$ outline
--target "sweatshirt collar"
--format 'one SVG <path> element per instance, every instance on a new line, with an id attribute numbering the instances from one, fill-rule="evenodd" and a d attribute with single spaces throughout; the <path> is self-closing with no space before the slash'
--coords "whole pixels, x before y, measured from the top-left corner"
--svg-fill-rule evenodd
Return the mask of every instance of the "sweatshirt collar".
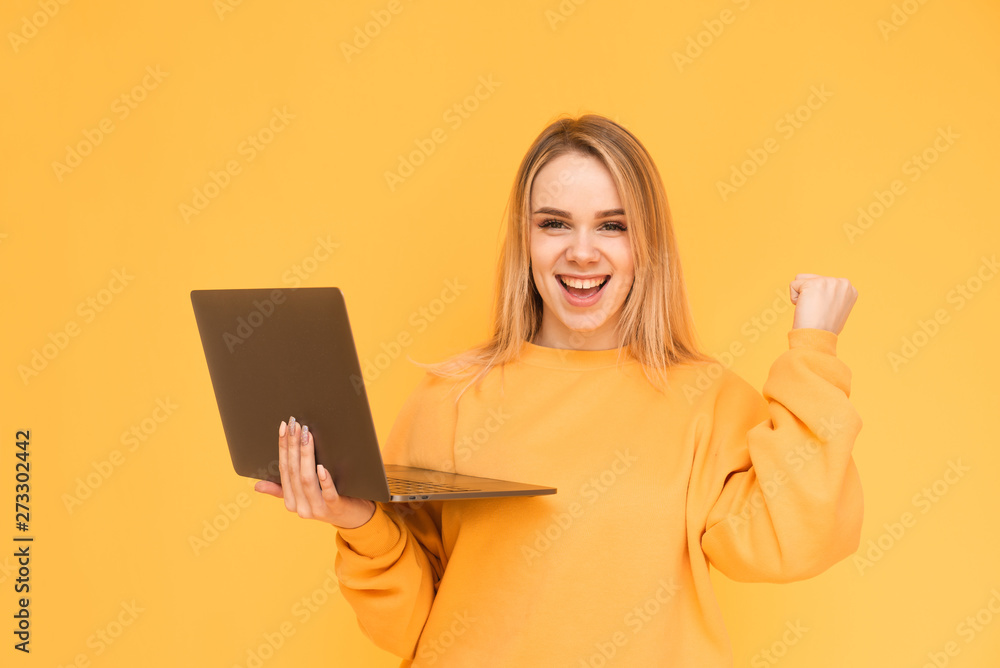
<path id="1" fill-rule="evenodd" d="M 557 369 L 576 370 L 615 367 L 619 360 L 619 347 L 607 350 L 578 350 L 551 348 L 524 341 L 520 353 L 520 361 L 531 365 Z M 625 364 L 636 363 L 635 359 L 629 357 L 626 351 L 621 351 L 621 362 Z"/>

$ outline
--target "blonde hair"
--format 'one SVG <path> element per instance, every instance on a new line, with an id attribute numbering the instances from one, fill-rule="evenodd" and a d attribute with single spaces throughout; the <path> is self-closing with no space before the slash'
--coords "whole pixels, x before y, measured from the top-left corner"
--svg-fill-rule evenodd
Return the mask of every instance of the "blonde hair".
<path id="1" fill-rule="evenodd" d="M 577 117 L 562 117 L 549 124 L 537 137 L 522 160 L 512 188 L 505 213 L 508 223 L 497 269 L 492 334 L 485 342 L 433 365 L 413 362 L 440 377 L 473 376 L 457 396 L 486 376 L 493 367 L 516 361 L 524 342 L 531 341 L 541 326 L 543 304 L 530 272 L 530 200 L 532 184 L 538 172 L 555 157 L 574 153 L 598 158 L 610 172 L 628 221 L 635 280 L 622 308 L 619 330 L 619 361 L 623 351 L 641 363 L 648 379 L 660 392 L 667 384 L 666 368 L 676 364 L 715 361 L 698 349 L 668 204 L 661 177 L 650 155 L 636 137 L 614 121 L 599 115 L 587 114 Z"/>

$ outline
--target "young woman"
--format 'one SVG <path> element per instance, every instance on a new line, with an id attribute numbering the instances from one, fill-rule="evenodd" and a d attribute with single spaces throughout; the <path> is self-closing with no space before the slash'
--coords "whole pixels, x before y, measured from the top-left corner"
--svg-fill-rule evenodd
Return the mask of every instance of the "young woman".
<path id="1" fill-rule="evenodd" d="M 402 666 L 642 666 L 731 666 L 731 650 L 709 577 L 709 564 L 738 581 L 781 582 L 814 577 L 858 548 L 862 517 L 862 492 L 851 450 L 863 422 L 849 400 L 851 371 L 836 355 L 836 342 L 858 294 L 848 280 L 800 273 L 789 284 L 795 312 L 787 349 L 776 358 L 761 393 L 696 347 L 667 201 L 660 176 L 645 148 L 628 130 L 599 115 L 560 119 L 545 128 L 523 159 L 512 190 L 507 233 L 499 263 L 493 334 L 483 345 L 433 366 L 402 408 L 385 445 L 385 462 L 556 486 L 556 496 L 385 505 L 338 495 L 328 471 L 315 465 L 312 436 L 292 419 L 279 426 L 281 485 L 260 481 L 257 490 L 283 498 L 288 510 L 338 527 L 336 567 L 343 594 L 373 642 L 405 659 Z"/>

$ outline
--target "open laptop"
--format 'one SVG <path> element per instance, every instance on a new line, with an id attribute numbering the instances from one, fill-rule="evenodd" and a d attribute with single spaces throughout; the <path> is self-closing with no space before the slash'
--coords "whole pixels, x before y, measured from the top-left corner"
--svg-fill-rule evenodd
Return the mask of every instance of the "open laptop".
<path id="1" fill-rule="evenodd" d="M 338 287 L 301 288 L 191 290 L 191 300 L 233 465 L 238 475 L 280 483 L 278 464 L 278 424 L 293 415 L 300 424 L 308 425 L 314 436 L 316 461 L 330 471 L 339 494 L 384 502 L 555 494 L 555 488 L 400 466 L 384 468 L 343 295 Z"/>

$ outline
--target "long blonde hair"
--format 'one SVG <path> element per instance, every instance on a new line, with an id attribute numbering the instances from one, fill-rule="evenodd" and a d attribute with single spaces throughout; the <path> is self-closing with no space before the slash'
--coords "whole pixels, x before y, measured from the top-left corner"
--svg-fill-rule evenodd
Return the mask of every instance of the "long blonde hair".
<path id="1" fill-rule="evenodd" d="M 435 364 L 414 363 L 441 377 L 473 376 L 457 396 L 486 376 L 493 367 L 516 361 L 524 342 L 533 340 L 541 325 L 543 303 L 531 276 L 529 233 L 531 187 L 539 170 L 557 156 L 574 153 L 597 157 L 610 172 L 628 221 L 635 280 L 621 310 L 619 349 L 640 362 L 650 382 L 661 391 L 667 384 L 666 368 L 682 363 L 715 361 L 699 349 L 690 312 L 667 199 L 660 174 L 646 149 L 628 130 L 608 118 L 590 113 L 575 118 L 562 116 L 547 126 L 537 137 L 521 161 L 505 211 L 508 223 L 497 269 L 492 334 L 487 341 Z"/>

